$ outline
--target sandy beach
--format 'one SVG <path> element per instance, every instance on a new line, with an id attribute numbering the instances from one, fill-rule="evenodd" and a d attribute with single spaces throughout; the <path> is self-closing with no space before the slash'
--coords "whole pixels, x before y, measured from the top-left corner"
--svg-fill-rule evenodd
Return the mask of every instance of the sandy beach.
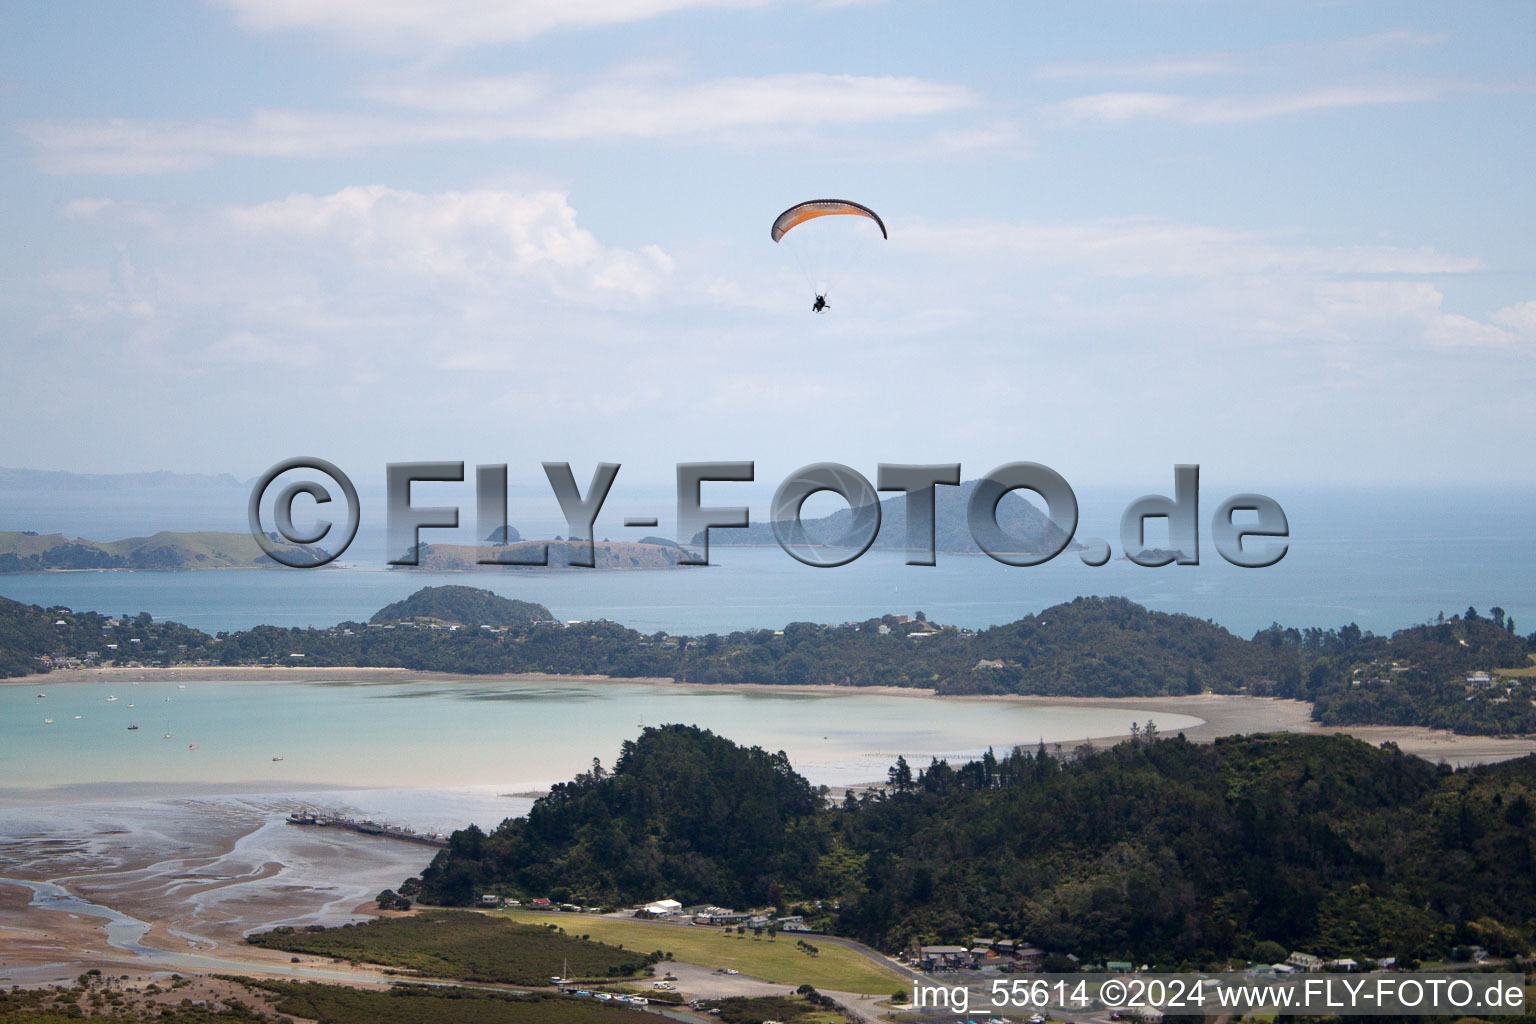
<path id="1" fill-rule="evenodd" d="M 65 683 L 93 682 L 114 683 L 141 681 L 204 682 L 320 682 L 363 679 L 374 681 L 431 681 L 444 682 L 467 681 L 545 681 L 639 683 L 673 683 L 673 679 L 662 677 L 617 678 L 604 675 L 553 675 L 534 673 L 481 675 L 427 672 L 403 668 L 379 667 L 339 667 L 317 668 L 282 666 L 222 666 L 208 667 L 179 666 L 163 668 L 158 667 L 71 669 L 58 670 L 46 674 L 0 680 L 0 685 L 38 686 L 50 681 Z"/>
<path id="2" fill-rule="evenodd" d="M 1462 735 L 1450 731 L 1408 726 L 1324 726 L 1310 719 L 1311 705 L 1306 701 L 1213 694 L 1124 698 L 1087 698 L 1014 695 L 995 697 L 960 697 L 956 700 L 993 700 L 1022 705 L 1140 709 L 1193 716 L 1202 719 L 1204 724 L 1182 731 L 1193 742 L 1211 742 L 1218 737 L 1263 732 L 1284 732 L 1352 736 L 1374 745 L 1393 743 L 1405 752 L 1458 767 L 1505 761 L 1536 752 L 1536 736 L 1501 737 Z M 1093 746 L 1102 746 L 1128 737 L 1092 739 Z"/>
<path id="3" fill-rule="evenodd" d="M 363 679 L 372 682 L 482 683 L 517 682 L 634 685 L 664 685 L 700 692 L 757 692 L 821 694 L 864 694 L 918 698 L 936 696 L 936 691 L 930 688 L 887 686 L 830 686 L 810 684 L 760 684 L 740 683 L 720 684 L 681 682 L 669 677 L 659 677 L 532 673 L 461 674 L 386 667 L 331 667 L 323 668 L 280 666 L 178 667 L 67 669 L 29 677 L 0 679 L 0 685 L 38 685 L 50 681 L 62 683 L 96 682 L 105 684 L 140 681 L 207 682 L 254 682 L 317 683 Z"/>

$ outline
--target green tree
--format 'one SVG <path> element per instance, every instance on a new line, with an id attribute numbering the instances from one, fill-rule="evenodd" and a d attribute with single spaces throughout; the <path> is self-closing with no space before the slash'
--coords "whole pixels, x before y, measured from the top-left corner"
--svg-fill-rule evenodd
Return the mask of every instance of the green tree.
<path id="1" fill-rule="evenodd" d="M 1271 964 L 1284 962 L 1288 955 L 1286 948 L 1280 944 L 1271 940 L 1262 940 L 1255 944 L 1251 954 L 1252 960 L 1259 963 Z"/>

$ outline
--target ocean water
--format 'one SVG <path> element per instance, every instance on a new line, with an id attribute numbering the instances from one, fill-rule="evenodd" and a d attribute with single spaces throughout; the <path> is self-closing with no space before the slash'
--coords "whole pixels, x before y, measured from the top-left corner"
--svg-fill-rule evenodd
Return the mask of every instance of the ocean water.
<path id="1" fill-rule="evenodd" d="M 647 683 L 556 681 L 371 681 L 362 675 L 332 682 L 51 682 L 45 678 L 0 687 L 0 805 L 34 804 L 53 798 L 69 803 L 113 793 L 139 796 L 235 791 L 301 795 L 322 805 L 342 797 L 325 789 L 427 790 L 457 794 L 435 810 L 431 798 L 414 805 L 398 793 L 377 798 L 419 827 L 486 817 L 485 806 L 512 800 L 588 769 L 596 756 L 611 766 L 623 741 L 635 738 L 643 726 L 674 722 L 700 725 L 742 743 L 787 752 L 796 769 L 818 784 L 845 785 L 881 779 L 899 754 L 922 767 L 933 756 L 956 758 L 1042 741 L 1070 746 L 1086 738 L 1124 734 L 1133 722 L 1152 719 L 1167 733 L 1199 724 L 1189 716 L 1122 709 L 1023 706 L 1004 702 L 948 701 L 854 690 L 819 692 L 696 688 Z M 368 800 L 359 796 L 351 802 L 367 814 Z"/>
<path id="2" fill-rule="evenodd" d="M 1473 606 L 1502 606 L 1525 632 L 1536 627 L 1536 490 L 1517 488 L 1424 491 L 1380 488 L 1360 491 L 1274 491 L 1287 510 L 1292 534 L 1289 552 L 1277 566 L 1242 570 L 1223 561 L 1206 539 L 1199 566 L 1142 567 L 1119 558 L 1093 569 L 1068 552 L 1043 566 L 1005 567 L 983 555 L 939 555 L 935 567 L 907 566 L 902 552 L 872 551 L 849 565 L 828 569 L 806 567 L 779 549 L 712 546 L 708 568 L 614 572 L 583 570 L 514 570 L 436 574 L 383 568 L 382 544 L 364 534 L 337 569 L 163 573 L 107 572 L 0 575 L 0 594 L 17 600 L 113 614 L 147 612 L 213 632 L 267 624 L 323 627 L 347 620 L 366 620 L 375 610 L 428 584 L 468 584 L 545 604 L 561 619 L 608 618 L 647 632 L 697 633 L 780 627 L 791 621 L 837 622 L 921 610 L 936 621 L 980 628 L 1006 622 L 1081 595 L 1123 595 L 1157 610 L 1188 612 L 1247 636 L 1277 620 L 1285 625 L 1335 627 L 1351 622 L 1380 633 Z M 1121 497 L 1084 498 L 1078 537 L 1116 538 Z M 115 518 L 90 524 L 107 534 L 126 535 L 165 525 L 145 512 L 120 510 Z M 0 495 L 0 527 L 46 518 L 45 511 L 6 509 Z"/>

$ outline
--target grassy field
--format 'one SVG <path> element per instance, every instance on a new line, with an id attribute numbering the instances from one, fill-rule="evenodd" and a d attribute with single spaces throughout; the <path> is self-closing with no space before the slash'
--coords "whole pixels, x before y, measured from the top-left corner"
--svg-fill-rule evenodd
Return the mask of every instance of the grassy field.
<path id="1" fill-rule="evenodd" d="M 753 977 L 796 985 L 809 984 L 817 988 L 868 994 L 888 995 L 903 984 L 903 979 L 848 948 L 808 936 L 804 937 L 821 951 L 814 958 L 796 947 L 796 935 L 782 934 L 775 940 L 723 935 L 723 929 L 702 926 L 692 927 L 625 919 L 514 910 L 499 913 L 523 923 L 557 923 L 572 935 L 588 935 L 591 939 L 629 949 L 670 952 L 677 961 L 712 968 L 730 968 Z"/>
<path id="2" fill-rule="evenodd" d="M 617 1008 L 587 1000 L 546 996 L 519 997 L 460 989 L 434 990 L 411 986 L 397 987 L 387 992 L 369 991 L 312 983 L 254 982 L 248 983 L 280 996 L 276 1009 L 282 1013 L 328 1024 L 419 1024 L 424 1021 L 450 1021 L 454 1024 L 625 1024 L 654 1019 L 629 1008 Z"/>
<path id="3" fill-rule="evenodd" d="M 1494 670 L 1494 675 L 1519 678 L 1526 678 L 1536 676 L 1536 655 L 1530 655 L 1531 664 L 1518 669 L 1498 669 Z"/>
<path id="4" fill-rule="evenodd" d="M 648 951 L 634 946 L 624 951 L 598 941 L 585 941 L 550 930 L 548 916 L 534 927 L 483 914 L 460 911 L 430 910 L 411 916 L 312 931 L 285 929 L 251 935 L 247 941 L 264 947 L 408 969 L 432 977 L 529 985 L 547 985 L 568 966 L 571 978 L 618 978 L 632 976 L 649 966 Z"/>
<path id="5" fill-rule="evenodd" d="M 336 985 L 227 978 L 245 988 L 249 993 L 168 1003 L 152 1002 L 143 990 L 130 993 L 111 983 L 85 988 L 0 991 L 0 1024 L 76 1024 L 85 1019 L 119 1024 L 258 1024 L 274 1020 L 272 1011 L 325 1024 L 420 1024 L 425 1021 L 459 1024 L 640 1024 L 658 1019 L 631 1008 L 541 994 L 518 995 L 461 989 L 402 986 L 386 991 L 354 989 Z"/>

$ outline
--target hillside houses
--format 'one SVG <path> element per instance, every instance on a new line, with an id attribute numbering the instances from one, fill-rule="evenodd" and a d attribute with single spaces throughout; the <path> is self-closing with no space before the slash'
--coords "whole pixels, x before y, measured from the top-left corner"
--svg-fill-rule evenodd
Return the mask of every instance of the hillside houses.
<path id="1" fill-rule="evenodd" d="M 955 970 L 971 970 L 994 967 L 1014 971 L 1028 971 L 1038 969 L 1046 955 L 1044 950 L 1019 941 L 978 938 L 971 946 L 949 945 L 923 945 L 909 952 L 909 959 L 922 970 L 929 972 L 939 972 Z"/>

